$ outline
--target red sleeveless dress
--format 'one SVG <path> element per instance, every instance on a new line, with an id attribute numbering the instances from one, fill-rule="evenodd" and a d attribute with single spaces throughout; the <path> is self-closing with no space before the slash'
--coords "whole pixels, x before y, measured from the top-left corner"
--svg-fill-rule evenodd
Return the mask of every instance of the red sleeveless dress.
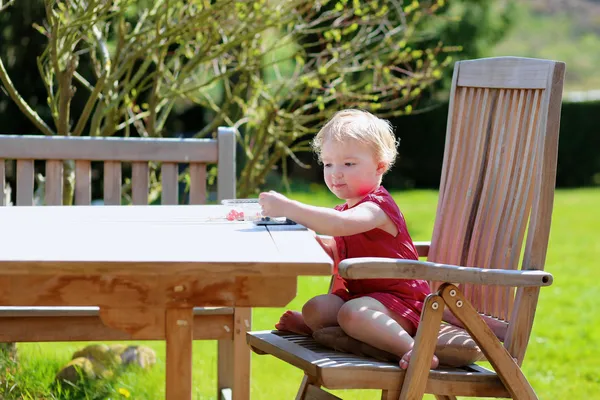
<path id="1" fill-rule="evenodd" d="M 405 220 L 397 205 L 385 187 L 381 186 L 373 192 L 365 196 L 357 205 L 366 202 L 372 202 L 379 206 L 395 224 L 398 230 L 396 237 L 378 228 L 369 231 L 354 235 L 339 237 L 334 237 L 340 261 L 348 258 L 365 257 L 379 257 L 418 260 L 418 253 L 408 232 Z M 424 299 L 430 292 L 428 282 L 424 280 L 388 279 L 363 279 L 355 280 L 342 278 L 338 275 L 336 266 L 334 284 L 331 292 L 345 301 L 366 296 L 370 297 L 378 301 L 392 311 L 412 322 L 417 329 Z M 335 206 L 337 211 L 344 211 L 349 208 L 346 204 Z"/>

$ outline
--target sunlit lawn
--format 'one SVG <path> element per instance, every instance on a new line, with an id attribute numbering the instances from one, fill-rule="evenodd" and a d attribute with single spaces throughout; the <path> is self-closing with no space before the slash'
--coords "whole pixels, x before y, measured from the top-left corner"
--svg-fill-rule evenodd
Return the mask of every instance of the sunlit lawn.
<path id="1" fill-rule="evenodd" d="M 600 363 L 594 350 L 600 342 L 600 322 L 596 301 L 600 293 L 600 189 L 562 190 L 557 191 L 549 252 L 547 259 L 547 270 L 555 275 L 554 285 L 542 290 L 532 337 L 524 367 L 526 374 L 541 399 L 585 399 L 600 398 Z M 15 397 L 6 393 L 0 393 L 1 398 L 18 398 L 47 399 L 54 398 L 47 389 L 59 365 L 67 362 L 73 351 L 82 345 L 77 343 L 47 344 L 20 344 L 19 351 L 22 369 L 16 373 L 14 393 L 30 393 L 29 397 Z M 302 375 L 300 371 L 272 357 L 252 355 L 252 399 L 288 399 L 294 397 Z M 126 373 L 106 389 L 112 399 L 125 398 L 116 391 L 125 387 L 134 399 L 164 399 L 164 344 L 160 342 L 146 342 L 158 352 L 159 362 L 150 372 L 137 371 Z M 409 191 L 393 193 L 406 218 L 414 240 L 429 240 L 433 225 L 438 192 L 428 191 Z M 195 399 L 216 399 L 216 342 L 196 342 L 194 346 Z M 298 295 L 289 307 L 298 309 L 310 296 L 327 291 L 328 279 L 307 277 L 300 280 Z M 270 329 L 284 308 L 276 309 L 254 309 L 253 326 L 255 330 Z M 312 193 L 297 193 L 291 197 L 319 205 L 332 206 L 337 201 L 320 187 L 316 187 Z M 335 392 L 346 399 L 376 399 L 380 395 L 374 391 Z M 104 395 L 89 393 L 87 398 L 109 398 Z"/>

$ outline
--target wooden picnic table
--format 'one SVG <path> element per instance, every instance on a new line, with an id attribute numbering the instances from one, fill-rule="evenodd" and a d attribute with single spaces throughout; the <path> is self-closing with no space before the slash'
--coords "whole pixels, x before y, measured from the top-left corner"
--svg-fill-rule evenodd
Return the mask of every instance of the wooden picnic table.
<path id="1" fill-rule="evenodd" d="M 299 225 L 258 226 L 251 222 L 225 220 L 229 207 L 208 205 L 186 206 L 158 206 L 104 207 L 86 206 L 6 207 L 0 208 L 0 306 L 99 306 L 101 319 L 105 325 L 131 333 L 134 338 L 148 336 L 149 332 L 166 340 L 166 399 L 181 400 L 192 399 L 192 369 L 193 307 L 229 306 L 244 307 L 278 307 L 287 305 L 296 295 L 297 277 L 303 275 L 331 275 L 332 262 L 316 241 L 312 232 Z"/>

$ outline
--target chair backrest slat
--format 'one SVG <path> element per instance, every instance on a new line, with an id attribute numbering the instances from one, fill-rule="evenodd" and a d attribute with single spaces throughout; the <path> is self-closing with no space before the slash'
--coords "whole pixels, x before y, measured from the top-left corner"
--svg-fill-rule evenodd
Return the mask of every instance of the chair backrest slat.
<path id="1" fill-rule="evenodd" d="M 6 178 L 5 160 L 16 160 L 17 166 L 16 205 L 34 205 L 34 160 L 45 160 L 46 166 L 45 191 L 44 195 L 46 204 L 63 204 L 63 160 L 75 161 L 75 175 L 74 204 L 88 206 L 91 202 L 91 162 L 103 161 L 104 201 L 105 205 L 120 205 L 123 185 L 123 163 L 131 163 L 132 184 L 131 191 L 133 204 L 141 205 L 148 204 L 149 190 L 149 161 L 161 163 L 161 181 L 163 188 L 161 195 L 163 204 L 179 204 L 179 164 L 189 165 L 190 183 L 189 204 L 205 204 L 207 199 L 207 165 L 218 163 L 217 200 L 236 197 L 235 138 L 235 129 L 219 127 L 217 139 L 157 139 L 62 137 L 0 135 L 0 184 L 3 189 Z M 4 205 L 4 196 L 0 197 L 0 205 Z"/>
<path id="2" fill-rule="evenodd" d="M 34 161 L 31 159 L 17 159 L 17 182 L 16 205 L 21 206 L 33 206 L 34 175 Z"/>
<path id="3" fill-rule="evenodd" d="M 163 163 L 161 167 L 161 182 L 162 186 L 161 199 L 161 204 L 166 205 L 174 205 L 178 204 L 178 164 L 174 163 Z"/>
<path id="4" fill-rule="evenodd" d="M 149 168 L 148 161 L 144 162 L 132 162 L 132 203 L 135 205 L 148 205 L 149 185 Z"/>
<path id="5" fill-rule="evenodd" d="M 75 205 L 91 205 L 91 161 L 87 160 L 75 160 L 75 177 L 74 200 Z"/>
<path id="6" fill-rule="evenodd" d="M 46 163 L 45 190 L 45 205 L 62 205 L 63 199 L 63 162 L 59 160 L 48 160 Z"/>
<path id="7" fill-rule="evenodd" d="M 564 64 L 551 61 L 506 57 L 458 62 L 455 67 L 451 96 L 446 145 L 438 208 L 429 256 L 430 261 L 485 268 L 517 269 L 523 248 L 525 232 L 529 229 L 522 269 L 543 269 L 551 216 L 556 163 L 557 140 Z M 465 295 L 479 312 L 509 322 L 508 331 L 514 330 L 513 322 L 523 314 L 527 314 L 521 324 L 526 331 L 532 319 L 532 300 L 517 291 L 494 286 L 462 285 Z M 522 342 L 510 349 L 518 356 L 523 349 Z M 526 306 L 518 298 L 528 298 Z"/>
<path id="8" fill-rule="evenodd" d="M 104 205 L 121 205 L 122 174 L 122 164 L 118 161 L 105 161 L 104 166 Z"/>
<path id="9" fill-rule="evenodd" d="M 190 198 L 189 200 L 190 204 L 206 204 L 206 182 L 207 178 L 206 167 L 204 164 L 196 163 L 190 163 L 189 169 L 190 177 Z"/>

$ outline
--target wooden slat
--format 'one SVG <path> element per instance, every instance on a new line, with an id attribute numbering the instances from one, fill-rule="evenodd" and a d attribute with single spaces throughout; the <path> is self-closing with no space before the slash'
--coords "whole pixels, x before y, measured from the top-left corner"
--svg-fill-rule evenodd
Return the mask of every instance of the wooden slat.
<path id="1" fill-rule="evenodd" d="M 32 307 L 28 306 L 12 307 L 5 307 L 0 307 L 0 318 L 15 318 L 28 317 L 57 318 L 70 316 L 89 317 L 99 315 L 99 307 L 94 306 L 64 307 L 55 306 L 49 307 Z M 193 312 L 195 317 L 216 316 L 233 316 L 233 308 L 225 307 L 194 307 Z"/>
<path id="2" fill-rule="evenodd" d="M 490 179 L 489 191 L 485 192 L 481 199 L 481 204 L 487 204 L 484 231 L 485 240 L 480 247 L 486 250 L 479 255 L 478 264 L 485 268 L 505 268 L 500 265 L 492 265 L 497 252 L 506 253 L 508 249 L 499 249 L 494 246 L 500 237 L 509 233 L 498 229 L 502 222 L 502 216 L 505 210 L 506 199 L 510 196 L 509 190 L 512 162 L 514 157 L 519 135 L 517 131 L 518 123 L 521 117 L 523 99 L 519 91 L 512 90 L 508 92 L 509 100 L 507 107 L 507 113 L 503 119 L 502 127 L 499 132 L 495 132 L 497 139 L 491 152 L 493 156 L 490 161 L 485 179 Z M 478 310 L 486 315 L 497 316 L 494 309 L 495 305 L 496 291 L 493 285 L 479 287 L 480 298 L 477 305 L 473 304 Z"/>
<path id="3" fill-rule="evenodd" d="M 218 173 L 217 177 L 218 193 L 218 200 L 229 199 L 234 199 L 236 196 L 236 159 L 235 155 L 236 151 L 236 143 L 235 128 L 218 127 Z"/>
<path id="4" fill-rule="evenodd" d="M 46 163 L 45 190 L 45 203 L 48 205 L 62 205 L 63 189 L 63 162 L 58 160 L 48 160 Z"/>
<path id="5" fill-rule="evenodd" d="M 132 165 L 132 201 L 134 205 L 144 205 L 148 204 L 149 184 L 149 167 L 148 162 L 133 162 Z"/>
<path id="6" fill-rule="evenodd" d="M 461 61 L 457 85 L 460 86 L 513 89 L 545 89 L 547 86 L 547 78 L 553 66 L 554 62 L 546 60 L 541 60 L 512 57 L 503 57 L 499 58 L 495 58 Z"/>
<path id="7" fill-rule="evenodd" d="M 527 184 L 532 181 L 538 167 L 536 161 L 542 155 L 533 151 L 536 146 L 536 137 L 535 132 L 538 131 L 538 137 L 542 134 L 539 127 L 539 122 L 541 118 L 540 102 L 543 95 L 542 91 L 535 90 L 532 106 L 534 115 L 530 120 L 526 131 L 528 138 L 524 152 L 529 153 L 534 153 L 535 156 L 530 155 L 527 165 L 523 166 L 519 180 L 519 192 L 524 194 L 525 207 L 513 213 L 515 216 L 511 218 L 516 226 L 515 228 L 516 233 L 510 246 L 515 249 L 509 262 L 512 268 L 518 268 L 519 259 L 523 245 L 524 237 L 532 207 L 534 194 L 535 185 Z M 507 303 L 504 310 L 505 312 L 504 318 L 508 320 L 511 314 L 514 303 L 514 287 L 507 289 Z"/>
<path id="8" fill-rule="evenodd" d="M 190 163 L 189 168 L 190 177 L 190 181 L 189 204 L 206 204 L 206 179 L 207 181 L 206 165 L 197 163 Z"/>
<path id="9" fill-rule="evenodd" d="M 473 115 L 477 110 L 473 103 L 474 89 L 470 88 L 466 88 L 465 101 L 465 108 L 466 110 L 462 129 L 456 133 L 462 136 L 457 137 L 454 162 L 451 168 L 453 169 L 452 174 L 449 178 L 453 188 L 451 192 L 448 196 L 448 207 L 454 211 L 448 214 L 449 218 L 449 226 L 456 227 L 463 221 L 468 218 L 469 207 L 465 201 L 466 188 L 465 179 L 468 159 L 462 155 L 467 153 L 471 142 L 468 138 L 474 117 Z M 445 242 L 444 246 L 446 251 L 444 256 L 445 262 L 452 264 L 462 265 L 461 261 L 463 248 L 463 244 L 465 240 L 465 232 L 457 232 L 450 236 L 447 229 Z"/>
<path id="10" fill-rule="evenodd" d="M 489 245 L 493 239 L 496 231 L 494 221 L 499 217 L 494 213 L 493 202 L 499 177 L 495 169 L 499 169 L 499 155 L 505 139 L 507 118 L 510 114 L 512 99 L 510 92 L 501 88 L 499 92 L 497 106 L 494 111 L 494 120 L 491 128 L 486 160 L 486 164 L 481 173 L 482 187 L 477 207 L 474 211 L 474 225 L 467 262 L 467 266 L 476 265 L 486 268 L 490 267 L 488 260 L 493 250 Z M 478 285 L 464 286 L 465 297 L 471 301 L 474 307 L 485 313 L 484 288 Z"/>
<path id="11" fill-rule="evenodd" d="M 121 205 L 122 170 L 121 166 L 121 162 L 115 161 L 106 161 L 104 164 L 104 205 Z"/>
<path id="12" fill-rule="evenodd" d="M 166 395 L 167 400 L 192 400 L 192 353 L 193 333 L 192 329 L 193 321 L 192 310 L 187 308 L 170 308 L 166 310 L 166 319 L 165 323 L 166 335 L 166 386 L 167 390 Z"/>
<path id="13" fill-rule="evenodd" d="M 506 190 L 507 194 L 498 230 L 501 234 L 494 245 L 496 252 L 491 264 L 497 268 L 516 269 L 521 251 L 526 225 L 526 220 L 530 211 L 533 185 L 526 184 L 531 181 L 535 155 L 532 144 L 536 135 L 532 130 L 532 126 L 537 127 L 539 109 L 538 98 L 539 90 L 528 90 L 522 92 L 522 117 L 514 134 L 519 139 L 513 152 L 514 156 L 509 160 L 511 169 L 509 186 Z M 489 299 L 493 303 L 491 315 L 507 321 L 513 302 L 513 290 L 505 288 L 496 288 L 494 293 Z"/>
<path id="14" fill-rule="evenodd" d="M 447 180 L 449 169 L 448 167 L 451 161 L 451 152 L 454 146 L 454 136 L 451 132 L 456 132 L 456 126 L 461 124 L 462 120 L 460 115 L 463 105 L 454 104 L 458 96 L 456 84 L 458 76 L 458 63 L 453 72 L 452 84 L 449 101 L 449 110 L 447 120 L 446 136 L 445 145 L 441 175 L 439 196 L 436 216 L 442 216 L 442 210 L 445 199 Z M 437 222 L 442 218 L 438 218 L 435 222 L 435 227 L 432 238 L 432 242 L 437 242 L 438 236 L 443 231 L 441 228 L 441 224 Z"/>
<path id="15" fill-rule="evenodd" d="M 76 160 L 75 163 L 75 205 L 87 205 L 91 204 L 91 162 L 88 160 Z"/>
<path id="16" fill-rule="evenodd" d="M 2 316 L 0 320 L 2 327 L 0 331 L 0 342 L 50 342 L 73 341 L 160 340 L 165 340 L 164 328 L 132 333 L 112 328 L 105 325 L 100 318 L 98 310 L 92 315 L 86 315 L 82 312 L 76 311 L 65 311 L 55 316 L 39 316 L 26 314 L 21 316 Z M 194 315 L 194 321 L 193 334 L 194 340 L 232 340 L 232 315 Z"/>
<path id="17" fill-rule="evenodd" d="M 117 138 L 41 136 L 13 135 L 1 135 L 0 140 L 0 158 L 11 159 L 68 160 L 112 161 L 127 162 L 142 161 L 214 163 L 218 161 L 218 149 L 217 140 L 211 139 L 185 139 L 163 138 L 158 139 L 136 138 Z"/>
<path id="18" fill-rule="evenodd" d="M 7 203 L 5 196 L 5 179 L 6 175 L 5 160 L 0 158 L 0 206 L 4 206 L 8 204 Z"/>
<path id="19" fill-rule="evenodd" d="M 17 185 L 16 202 L 17 206 L 33 206 L 34 175 L 34 160 L 19 160 L 17 162 Z"/>
<path id="20" fill-rule="evenodd" d="M 178 164 L 172 163 L 163 163 L 161 169 L 161 183 L 162 185 L 161 202 L 164 205 L 174 205 L 178 204 Z"/>

